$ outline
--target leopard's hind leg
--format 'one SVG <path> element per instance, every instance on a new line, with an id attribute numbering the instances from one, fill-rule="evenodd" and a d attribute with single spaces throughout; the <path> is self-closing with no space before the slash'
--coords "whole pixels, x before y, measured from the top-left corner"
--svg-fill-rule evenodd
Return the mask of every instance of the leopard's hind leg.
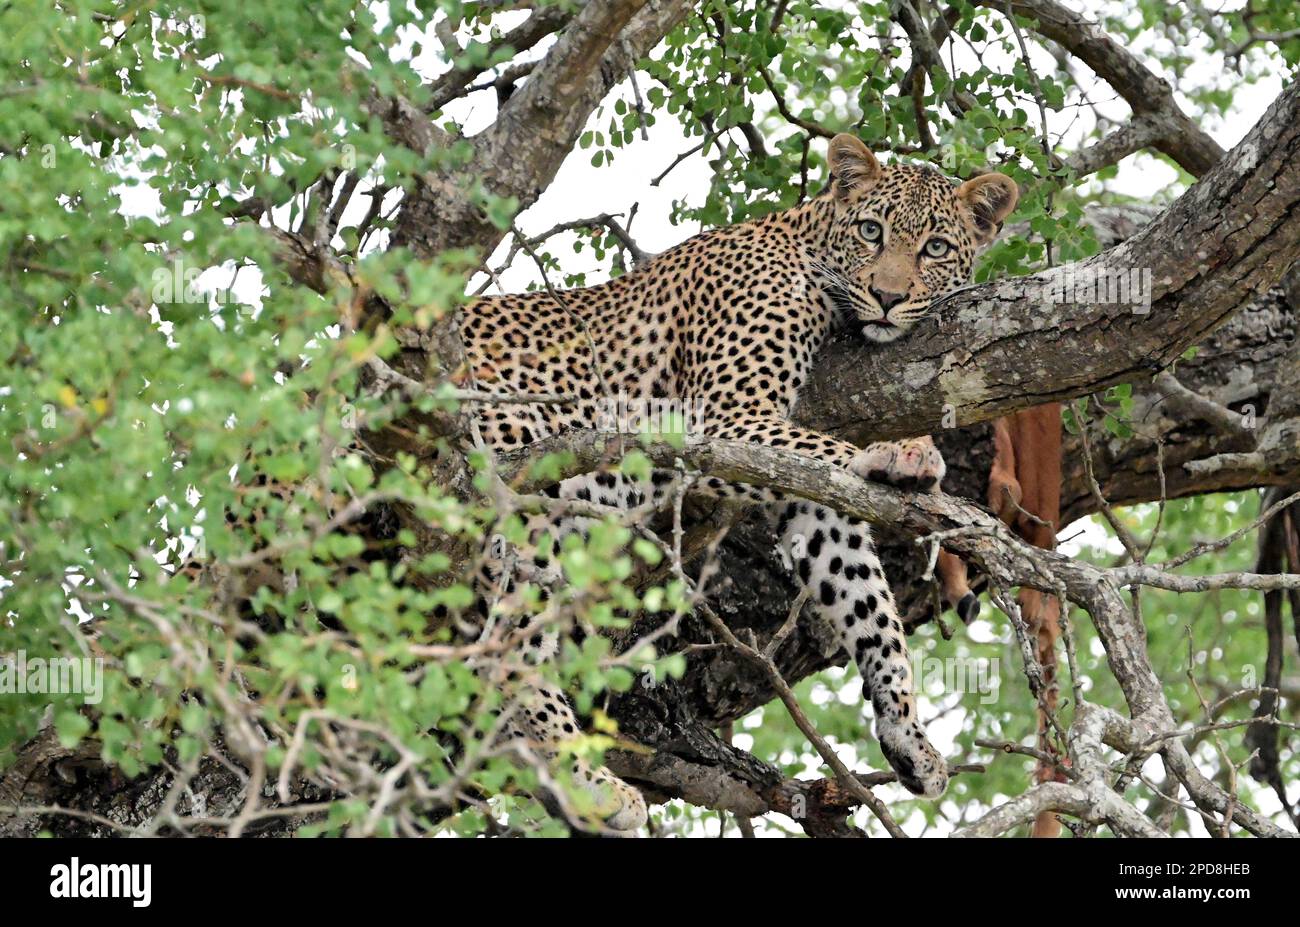
<path id="1" fill-rule="evenodd" d="M 567 479 L 546 491 L 557 503 L 555 512 L 532 517 L 527 524 L 530 547 L 498 551 L 487 560 L 487 567 L 480 579 L 481 591 L 489 604 L 488 628 L 503 620 L 509 623 L 507 633 L 536 629 L 532 635 L 525 634 L 516 656 L 531 666 L 540 666 L 557 652 L 559 633 L 547 620 L 552 604 L 540 615 L 530 615 L 522 600 L 529 585 L 540 590 L 542 599 L 551 604 L 563 584 L 563 575 L 554 560 L 537 556 L 536 545 L 546 533 L 558 544 L 570 533 L 585 533 L 594 521 L 589 517 L 566 512 L 563 501 L 572 500 L 625 510 L 644 505 L 651 507 L 664 505 L 675 488 L 673 474 L 657 471 L 650 482 L 634 482 L 618 474 L 601 472 Z M 515 673 L 510 682 L 510 700 L 505 710 L 511 713 L 505 736 L 524 740 L 546 762 L 554 776 L 571 780 L 575 787 L 587 793 L 593 813 L 605 828 L 626 833 L 643 827 L 647 820 L 647 806 L 641 792 L 609 771 L 567 751 L 564 745 L 581 735 L 580 723 L 565 692 L 536 673 Z"/>
<path id="2" fill-rule="evenodd" d="M 589 806 L 587 810 L 605 829 L 628 834 L 646 825 L 648 816 L 647 804 L 640 791 L 604 768 L 565 751 L 564 746 L 582 734 L 580 723 L 565 693 L 557 686 L 539 677 L 516 681 L 507 710 L 511 716 L 504 733 L 507 738 L 520 739 L 537 752 L 553 778 L 566 780 L 587 795 Z M 571 823 L 581 826 L 583 822 L 578 820 Z"/>

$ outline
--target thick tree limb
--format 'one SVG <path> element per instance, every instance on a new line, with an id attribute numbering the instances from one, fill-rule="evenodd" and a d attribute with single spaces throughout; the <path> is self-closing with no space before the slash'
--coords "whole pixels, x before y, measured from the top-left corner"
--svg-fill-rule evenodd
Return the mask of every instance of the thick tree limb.
<path id="1" fill-rule="evenodd" d="M 680 740 L 652 753 L 610 752 L 606 757 L 607 765 L 625 779 L 631 780 L 657 800 L 680 798 L 696 806 L 732 813 L 741 818 L 751 818 L 777 812 L 798 823 L 810 837 L 863 836 L 844 820 L 861 802 L 835 779 L 800 780 L 783 778 L 777 769 L 737 749 L 730 752 L 711 751 L 709 756 L 685 757 Z M 859 783 L 868 788 L 895 782 L 897 777 L 891 770 L 856 776 Z M 983 772 L 982 765 L 950 767 L 950 774 Z"/>
<path id="2" fill-rule="evenodd" d="M 1175 371 L 1180 385 L 1214 408 L 1237 416 L 1247 428 L 1224 428 L 1214 419 L 1223 413 L 1193 412 L 1170 402 L 1158 384 L 1134 389 L 1131 421 L 1136 434 L 1128 440 L 1117 439 L 1095 423 L 1091 430 L 1094 468 L 1106 499 L 1118 505 L 1293 482 L 1300 473 L 1300 441 L 1286 438 L 1300 426 L 1294 407 L 1297 388 L 1292 371 L 1300 364 L 1300 344 L 1295 340 L 1300 318 L 1282 288 L 1274 288 L 1249 304 L 1198 348 L 1195 358 L 1180 360 Z M 1082 451 L 1078 436 L 1067 436 L 1064 458 L 1062 507 L 1064 524 L 1095 510 L 1084 472 Z M 1157 440 L 1162 443 L 1163 474 L 1154 448 Z M 1267 448 L 1263 462 L 1249 456 Z M 958 486 L 957 492 L 968 495 L 968 486 Z M 953 447 L 954 461 L 963 453 Z"/>
<path id="3" fill-rule="evenodd" d="M 977 822 L 956 832 L 954 836 L 965 837 L 998 836 L 1018 826 L 1032 822 L 1045 812 L 1060 811 L 1091 824 L 1106 824 L 1120 837 L 1167 837 L 1149 818 L 1123 799 L 1109 784 L 1110 770 L 1105 760 L 1103 746 L 1131 735 L 1133 725 L 1113 710 L 1084 701 L 1078 704 L 1068 734 L 1072 778 L 1069 783 L 1043 782 L 992 810 Z M 1130 751 L 1136 749 L 1131 745 L 1124 748 Z"/>
<path id="4" fill-rule="evenodd" d="M 276 266 L 295 282 L 323 295 L 330 287 L 348 280 L 347 270 L 330 248 L 315 244 L 306 237 L 271 226 L 263 228 L 272 243 Z"/>
<path id="5" fill-rule="evenodd" d="M 468 248 L 486 255 L 504 235 L 475 205 L 471 196 L 475 183 L 496 196 L 514 197 L 525 210 L 544 191 L 571 150 L 592 111 L 616 83 L 673 28 L 683 21 L 693 4 L 687 0 L 615 0 L 587 4 L 548 52 L 525 85 L 508 99 L 492 126 L 473 139 L 474 154 L 461 169 L 430 175 L 422 188 L 412 192 L 400 211 L 393 243 L 410 247 L 418 256 L 427 257 L 453 249 Z"/>

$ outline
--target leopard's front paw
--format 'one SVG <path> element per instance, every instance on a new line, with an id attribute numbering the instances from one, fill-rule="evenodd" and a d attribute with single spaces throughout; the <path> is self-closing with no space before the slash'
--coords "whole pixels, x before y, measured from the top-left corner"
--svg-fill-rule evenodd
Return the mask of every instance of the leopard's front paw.
<path id="1" fill-rule="evenodd" d="M 872 444 L 858 453 L 851 464 L 851 470 L 865 479 L 888 484 L 905 491 L 930 491 L 937 487 L 946 471 L 943 458 L 929 436 L 896 442 L 880 442 Z"/>
<path id="2" fill-rule="evenodd" d="M 920 725 L 914 721 L 904 723 L 890 722 L 882 718 L 877 720 L 877 737 L 885 757 L 898 776 L 900 783 L 912 793 L 925 798 L 936 799 L 945 792 L 948 780 L 947 764 L 940 753 L 931 745 Z"/>

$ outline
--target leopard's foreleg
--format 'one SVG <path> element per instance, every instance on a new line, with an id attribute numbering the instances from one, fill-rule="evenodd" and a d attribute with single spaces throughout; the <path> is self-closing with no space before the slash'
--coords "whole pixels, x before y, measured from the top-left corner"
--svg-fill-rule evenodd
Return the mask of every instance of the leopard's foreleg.
<path id="1" fill-rule="evenodd" d="M 901 621 L 866 523 L 809 501 L 789 501 L 782 508 L 779 543 L 818 614 L 832 625 L 863 677 L 865 699 L 871 702 L 876 718 L 876 733 L 886 759 L 909 791 L 931 798 L 941 795 L 947 786 L 947 763 L 928 740 L 916 711 L 909 653 Z M 777 416 L 747 415 L 714 424 L 714 434 L 792 450 L 833 463 L 867 479 L 880 460 L 871 448 L 864 450 L 824 434 L 796 426 Z M 909 475 L 918 478 L 934 474 L 933 487 L 943 475 L 943 461 L 927 438 L 907 460 L 920 472 Z"/>
<path id="2" fill-rule="evenodd" d="M 802 588 L 808 589 L 810 606 L 835 629 L 842 646 L 851 655 L 862 677 L 864 700 L 871 702 L 876 718 L 876 734 L 886 759 L 898 774 L 900 782 L 913 793 L 934 799 L 943 793 L 947 782 L 946 762 L 928 740 L 916 710 L 909 650 L 894 599 L 873 546 L 868 525 L 855 518 L 847 517 L 825 507 L 807 501 L 785 503 L 780 520 L 780 543 Z"/>

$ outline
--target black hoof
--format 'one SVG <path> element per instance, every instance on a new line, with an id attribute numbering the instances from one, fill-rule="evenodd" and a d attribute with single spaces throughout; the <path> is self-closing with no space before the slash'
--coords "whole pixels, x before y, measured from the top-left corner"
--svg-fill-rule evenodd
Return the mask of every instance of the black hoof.
<path id="1" fill-rule="evenodd" d="M 974 593 L 968 591 L 958 602 L 955 609 L 959 617 L 964 624 L 968 625 L 979 615 L 981 608 L 980 602 Z"/>

